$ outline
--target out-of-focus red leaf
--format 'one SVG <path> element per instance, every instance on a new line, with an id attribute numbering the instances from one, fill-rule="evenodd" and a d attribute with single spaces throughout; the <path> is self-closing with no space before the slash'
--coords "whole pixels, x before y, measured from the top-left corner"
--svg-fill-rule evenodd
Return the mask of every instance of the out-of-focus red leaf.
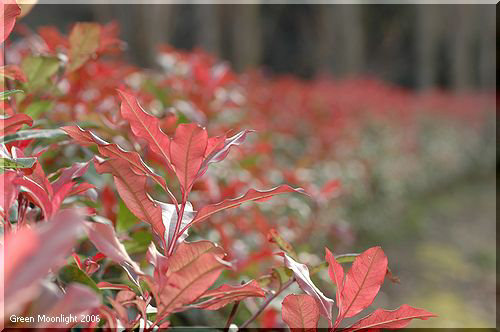
<path id="1" fill-rule="evenodd" d="M 96 52 L 98 50 L 101 30 L 100 24 L 95 23 L 76 23 L 71 30 L 69 37 L 69 62 L 68 71 L 71 72 L 76 70 L 88 61 Z"/>
<path id="2" fill-rule="evenodd" d="M 339 308 L 339 314 L 336 322 L 336 326 L 345 318 L 354 316 L 370 305 L 373 301 L 378 293 L 386 275 L 388 262 L 386 256 L 380 247 L 374 247 L 367 250 L 358 256 L 353 263 L 345 278 L 342 294 L 342 307 Z"/>
<path id="3" fill-rule="evenodd" d="M 157 299 L 158 307 L 158 317 L 162 317 L 169 313 L 181 308 L 185 305 L 192 303 L 205 293 L 209 287 L 213 284 L 223 270 L 231 265 L 222 260 L 224 254 L 222 249 L 209 241 L 200 241 L 191 243 L 184 242 L 179 245 L 173 255 L 169 257 L 168 261 L 167 282 L 160 288 L 153 284 L 150 284 Z"/>
<path id="4" fill-rule="evenodd" d="M 276 309 L 270 308 L 265 310 L 264 311 L 258 318 L 259 326 L 262 328 L 274 328 L 277 326 L 279 313 Z"/>
<path id="5" fill-rule="evenodd" d="M 103 140 L 96 135 L 89 131 L 76 126 L 68 126 L 60 128 L 63 130 L 71 137 L 79 143 L 84 146 L 93 144 L 97 145 L 99 153 L 103 156 L 108 158 L 121 160 L 127 162 L 132 170 L 135 174 L 149 176 L 163 188 L 167 191 L 166 183 L 164 179 L 148 167 L 143 161 L 137 152 L 126 151 L 119 147 L 118 145 L 109 143 Z"/>
<path id="6" fill-rule="evenodd" d="M 147 193 L 147 187 L 146 183 L 147 177 L 143 175 L 139 175 L 132 171 L 127 161 L 116 159 L 110 159 L 103 161 L 95 160 L 95 167 L 98 173 L 111 173 L 114 177 L 115 183 L 118 191 L 121 197 L 130 211 L 142 221 L 150 224 L 157 235 L 162 239 L 164 238 L 165 228 L 162 219 L 162 210 L 160 206 L 153 201 Z"/>
<path id="7" fill-rule="evenodd" d="M 207 310 L 217 310 L 232 302 L 243 300 L 248 297 L 265 297 L 265 292 L 258 284 L 255 280 L 253 280 L 243 285 L 237 286 L 223 285 L 216 289 L 207 291 L 201 298 L 202 299 L 210 298 L 209 299 L 190 307 L 193 308 L 197 308 Z"/>
<path id="8" fill-rule="evenodd" d="M 15 184 L 15 179 L 20 176 L 17 172 L 11 171 L 6 171 L 0 175 L 0 188 L 3 188 L 0 191 L 0 208 L 2 209 L 2 213 L 7 216 L 8 211 L 10 207 L 14 201 L 17 197 L 19 190 L 19 184 Z"/>
<path id="9" fill-rule="evenodd" d="M 284 261 L 287 268 L 291 269 L 294 275 L 297 282 L 302 290 L 314 298 L 318 304 L 321 315 L 322 315 L 331 321 L 332 317 L 332 310 L 334 301 L 323 294 L 315 285 L 310 278 L 309 270 L 307 266 L 303 264 L 297 262 L 292 259 L 288 255 L 284 254 Z"/>
<path id="10" fill-rule="evenodd" d="M 192 185 L 196 179 L 199 171 L 204 159 L 205 152 L 208 142 L 208 136 L 205 129 L 196 124 L 180 124 L 177 128 L 170 144 L 170 160 L 181 186 L 183 193 L 183 197 L 186 199 Z"/>
<path id="11" fill-rule="evenodd" d="M 269 242 L 277 244 L 281 250 L 282 250 L 294 259 L 296 259 L 297 255 L 292 245 L 281 236 L 276 230 L 276 229 L 273 228 L 269 230 L 267 234 L 267 238 Z"/>
<path id="12" fill-rule="evenodd" d="M 67 317 L 71 315 L 80 317 L 80 315 L 88 313 L 100 306 L 101 302 L 99 298 L 93 290 L 86 286 L 78 283 L 69 284 L 66 288 L 64 296 L 44 314 L 49 317 L 57 317 L 62 316 Z M 69 323 L 63 322 L 55 322 L 43 323 L 37 326 L 40 328 L 66 328 L 70 326 L 78 324 L 78 321 Z"/>
<path id="13" fill-rule="evenodd" d="M 107 186 L 103 188 L 101 192 L 100 197 L 102 203 L 102 207 L 104 211 L 104 216 L 108 219 L 112 221 L 113 225 L 116 225 L 116 219 L 118 211 L 117 210 L 117 200 L 113 191 L 109 186 Z"/>
<path id="14" fill-rule="evenodd" d="M 0 13 L 0 22 L 2 22 L 2 36 L 0 36 L 1 40 L 0 42 L 3 43 L 11 33 L 16 22 L 16 17 L 21 14 L 21 8 L 16 3 L 16 1 L 12 0 L 2 0 L 0 4 L 1 8 Z"/>
<path id="15" fill-rule="evenodd" d="M 340 190 L 341 186 L 341 182 L 337 179 L 333 179 L 324 184 L 319 193 L 321 199 L 326 200 L 330 199 L 333 196 Z"/>
<path id="16" fill-rule="evenodd" d="M 38 33 L 45 43 L 47 47 L 50 52 L 55 52 L 59 47 L 68 48 L 69 46 L 68 41 L 61 35 L 57 28 L 50 26 L 43 26 L 38 28 Z"/>
<path id="17" fill-rule="evenodd" d="M 405 304 L 400 307 L 400 308 L 393 310 L 378 309 L 371 314 L 357 322 L 345 330 L 351 332 L 361 330 L 365 330 L 376 331 L 380 329 L 398 329 L 406 327 L 413 319 L 419 319 L 426 320 L 433 317 L 437 317 L 438 316 L 423 309 L 415 308 Z"/>
<path id="18" fill-rule="evenodd" d="M 25 114 L 15 114 L 11 116 L 6 118 L 0 118 L 0 134 L 4 135 L 5 136 L 14 133 L 19 130 L 22 126 L 22 125 L 27 124 L 28 126 L 32 126 L 33 122 L 33 121 L 30 116 L 29 116 Z"/>
<path id="19" fill-rule="evenodd" d="M 134 96 L 128 93 L 118 90 L 119 95 L 121 99 L 121 113 L 124 118 L 128 120 L 133 133 L 138 137 L 144 139 L 148 142 L 151 149 L 164 163 L 164 165 L 170 170 L 170 138 L 161 130 L 159 120 L 158 118 L 148 113 L 143 109 Z"/>
<path id="20" fill-rule="evenodd" d="M 16 80 L 24 83 L 27 82 L 26 76 L 24 74 L 20 68 L 16 65 L 5 65 L 7 66 L 0 67 L 0 77 L 4 77 L 12 80 Z"/>
<path id="21" fill-rule="evenodd" d="M 304 294 L 298 295 L 291 294 L 286 296 L 282 304 L 282 317 L 284 322 L 289 326 L 292 331 L 316 331 L 320 315 L 320 311 L 316 301 L 312 296 Z"/>
<path id="22" fill-rule="evenodd" d="M 11 233 L 5 237 L 5 261 L 4 256 L 0 256 L 0 267 L 3 271 L 5 288 L 3 297 L 6 313 L 13 312 L 36 295 L 35 289 L 37 281 L 48 273 L 49 269 L 60 263 L 70 252 L 78 234 L 81 230 L 82 217 L 67 209 L 59 213 L 47 223 L 35 228 L 24 228 L 15 233 Z"/>
<path id="23" fill-rule="evenodd" d="M 246 202 L 255 201 L 262 201 L 279 194 L 298 192 L 299 193 L 306 193 L 300 188 L 293 188 L 287 185 L 282 185 L 275 188 L 265 191 L 260 191 L 253 189 L 248 190 L 245 194 L 237 198 L 225 200 L 219 203 L 205 206 L 199 211 L 191 223 L 194 224 L 200 222 L 208 218 L 214 214 L 221 211 L 232 208 L 236 207 Z"/>
<path id="24" fill-rule="evenodd" d="M 109 224 L 98 222 L 85 222 L 85 229 L 91 242 L 93 243 L 98 250 L 115 262 L 123 266 L 124 262 L 128 263 L 133 269 L 136 274 L 143 274 L 143 273 L 137 263 L 131 259 L 122 243 L 117 238 L 113 227 Z"/>
<path id="25" fill-rule="evenodd" d="M 336 297 L 337 303 L 337 307 L 342 308 L 342 295 L 341 297 L 343 287 L 344 279 L 344 271 L 342 266 L 337 261 L 332 253 L 325 247 L 326 254 L 325 259 L 329 266 L 328 270 L 330 278 L 337 286 Z"/>

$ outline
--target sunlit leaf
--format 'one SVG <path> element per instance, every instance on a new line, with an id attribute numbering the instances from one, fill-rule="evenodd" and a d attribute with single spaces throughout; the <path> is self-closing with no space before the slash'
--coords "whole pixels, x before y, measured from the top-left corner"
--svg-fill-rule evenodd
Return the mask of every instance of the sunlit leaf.
<path id="1" fill-rule="evenodd" d="M 289 326 L 292 331 L 310 331 L 308 332 L 316 331 L 320 315 L 320 311 L 316 301 L 312 296 L 303 294 L 301 295 L 296 295 L 292 294 L 287 296 L 286 296 L 282 304 L 282 317 L 284 322 Z"/>
<path id="2" fill-rule="evenodd" d="M 414 308 L 406 304 L 395 310 L 376 309 L 376 311 L 347 328 L 346 331 L 352 332 L 360 330 L 375 329 L 398 329 L 406 327 L 413 319 L 419 319 L 426 320 L 433 317 L 437 317 L 438 316 L 423 309 Z"/>

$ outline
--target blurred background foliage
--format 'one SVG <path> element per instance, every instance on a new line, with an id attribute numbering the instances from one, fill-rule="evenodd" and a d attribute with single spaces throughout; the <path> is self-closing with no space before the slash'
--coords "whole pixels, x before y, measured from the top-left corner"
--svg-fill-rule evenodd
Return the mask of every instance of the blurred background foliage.
<path id="1" fill-rule="evenodd" d="M 55 25 L 65 32 L 77 21 L 118 22 L 121 27 L 120 38 L 126 42 L 124 57 L 139 67 L 154 69 L 141 76 L 119 74 L 120 79 L 132 81 L 144 95 L 146 109 L 161 113 L 168 108 L 182 108 L 173 102 L 177 98 L 162 75 L 169 71 L 163 60 L 178 56 L 177 49 L 189 50 L 199 47 L 227 62 L 240 74 L 235 96 L 243 95 L 245 101 L 236 107 L 222 107 L 211 113 L 204 110 L 208 127 L 215 132 L 250 127 L 259 130 L 249 149 L 210 171 L 224 194 L 242 189 L 223 185 L 258 177 L 257 184 L 286 182 L 319 188 L 330 180 L 339 178 L 341 185 L 338 195 L 316 206 L 294 197 L 227 214 L 195 234 L 226 244 L 235 257 L 245 257 L 249 260 L 240 266 L 243 276 L 256 277 L 269 267 L 248 254 L 264 245 L 266 232 L 270 226 L 277 228 L 296 248 L 302 261 L 311 265 L 321 262 L 325 245 L 336 253 L 360 252 L 373 245 L 381 245 L 387 253 L 391 269 L 401 280 L 400 284 L 385 284 L 374 305 L 395 308 L 402 303 L 423 307 L 438 314 L 439 318 L 412 325 L 430 327 L 494 327 L 496 311 L 496 164 L 496 80 L 495 7 L 487 5 L 187 5 L 37 5 L 21 23 L 33 32 L 41 26 Z M 124 234 L 126 249 L 132 254 L 143 252 L 151 240 L 149 232 L 135 226 L 136 221 L 122 202 L 118 201 L 116 228 Z M 71 121 L 62 108 L 57 112 L 48 112 L 55 106 L 42 98 L 34 98 L 25 110 L 42 125 Z M 220 316 L 192 312 L 178 317 L 180 324 L 184 320 L 217 325 Z M 76 101 L 74 120 L 100 123 L 93 107 L 83 109 Z M 110 130 L 105 134 L 128 148 L 142 149 L 126 142 L 131 139 Z M 65 146 L 64 156 L 88 160 L 90 155 Z M 50 151 L 44 155 L 49 168 L 65 164 Z M 198 113 L 177 111 L 178 121 L 196 121 Z M 329 296 L 334 293 L 324 271 L 317 278 Z M 103 178 L 90 171 L 85 179 L 103 189 Z M 201 202 L 211 183 L 203 183 L 194 194 Z M 275 319 L 271 309 L 262 318 L 261 324 Z M 159 51 L 156 46 L 167 43 L 177 48 Z M 117 101 L 108 112 L 117 115 Z"/>

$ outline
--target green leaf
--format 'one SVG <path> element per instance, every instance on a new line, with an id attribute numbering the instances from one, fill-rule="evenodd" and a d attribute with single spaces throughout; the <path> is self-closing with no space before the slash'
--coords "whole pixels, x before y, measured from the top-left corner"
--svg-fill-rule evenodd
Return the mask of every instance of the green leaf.
<path id="1" fill-rule="evenodd" d="M 9 96 L 18 93 L 22 93 L 25 91 L 16 89 L 17 90 L 8 90 L 0 92 L 0 100 L 4 100 L 8 99 Z"/>
<path id="2" fill-rule="evenodd" d="M 38 119 L 40 116 L 51 108 L 53 104 L 53 102 L 48 100 L 40 100 L 42 101 L 37 101 L 32 103 L 22 112 L 28 115 L 34 120 Z"/>
<path id="3" fill-rule="evenodd" d="M 101 292 L 94 281 L 86 274 L 75 265 L 66 265 L 59 270 L 58 277 L 64 284 L 68 284 L 74 282 L 89 286 L 91 288 L 97 292 L 95 293 L 101 294 Z"/>
<path id="4" fill-rule="evenodd" d="M 119 208 L 117 218 L 116 229 L 120 232 L 124 232 L 129 231 L 131 227 L 135 225 L 138 221 L 138 219 L 127 207 L 123 201 L 124 200 L 120 200 L 119 204 Z"/>
<path id="5" fill-rule="evenodd" d="M 342 254 L 344 255 L 339 255 L 335 257 L 336 261 L 341 264 L 346 263 L 352 263 L 359 254 Z M 327 262 L 323 262 L 311 268 L 310 273 L 310 275 L 313 275 L 324 269 L 325 269 L 329 266 Z"/>
<path id="6" fill-rule="evenodd" d="M 26 130 L 19 131 L 13 134 L 0 138 L 0 143 L 7 143 L 15 141 L 33 139 L 41 139 L 39 138 L 53 139 L 62 137 L 67 136 L 65 132 L 59 129 L 55 129 L 35 130 L 30 129 Z"/>
<path id="7" fill-rule="evenodd" d="M 126 250 L 129 254 L 142 253 L 146 252 L 152 240 L 152 233 L 148 230 L 142 230 L 134 233 L 130 235 L 131 240 L 124 241 L 124 245 Z"/>
<path id="8" fill-rule="evenodd" d="M 56 57 L 40 56 L 28 56 L 22 61 L 21 67 L 27 78 L 27 87 L 29 92 L 35 92 L 45 86 L 49 85 L 49 79 L 58 71 L 59 65 L 59 61 Z"/>
<path id="9" fill-rule="evenodd" d="M 70 48 L 69 53 L 69 64 L 68 71 L 71 72 L 79 68 L 92 57 L 94 53 L 98 50 L 101 30 L 99 25 L 95 23 L 77 23 L 73 28 L 70 34 L 69 39 Z"/>
<path id="10" fill-rule="evenodd" d="M 36 158 L 16 158 L 10 159 L 4 158 L 0 158 L 0 169 L 4 170 L 7 169 L 16 169 L 29 168 L 33 167 L 34 163 L 36 162 Z"/>

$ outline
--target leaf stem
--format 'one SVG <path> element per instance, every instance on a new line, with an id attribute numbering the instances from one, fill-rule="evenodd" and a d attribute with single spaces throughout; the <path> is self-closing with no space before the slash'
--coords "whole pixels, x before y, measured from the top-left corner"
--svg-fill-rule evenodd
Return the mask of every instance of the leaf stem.
<path id="1" fill-rule="evenodd" d="M 287 281 L 279 290 L 264 301 L 264 302 L 254 314 L 245 322 L 239 327 L 240 329 L 245 328 L 255 320 L 264 310 L 282 291 L 286 289 L 292 284 L 295 282 L 295 277 L 293 277 Z"/>

